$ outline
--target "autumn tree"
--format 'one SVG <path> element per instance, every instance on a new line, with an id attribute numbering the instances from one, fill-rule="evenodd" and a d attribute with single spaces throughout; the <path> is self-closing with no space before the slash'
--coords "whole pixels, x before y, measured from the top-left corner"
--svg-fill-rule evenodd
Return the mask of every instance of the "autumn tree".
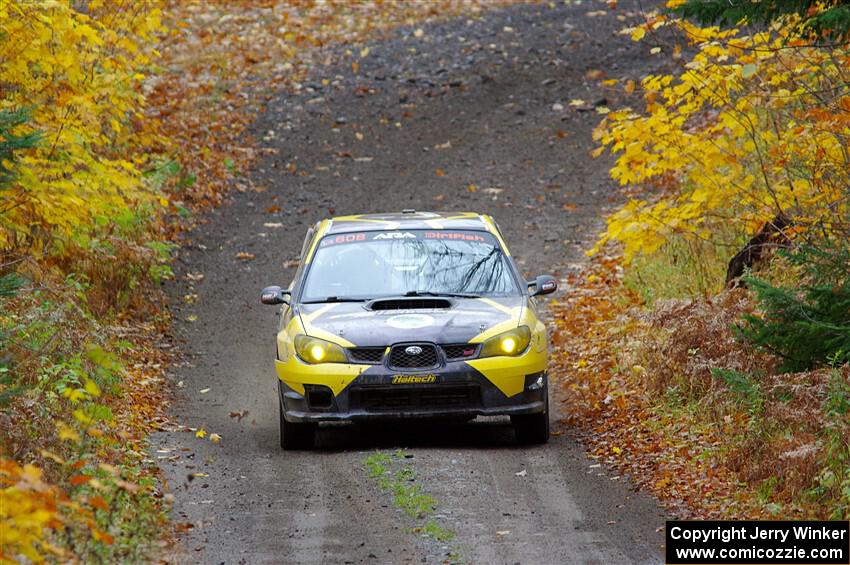
<path id="1" fill-rule="evenodd" d="M 850 133 L 850 91 L 847 80 L 850 52 L 845 48 L 819 48 L 800 33 L 799 16 L 789 16 L 752 35 L 739 28 L 703 27 L 657 14 L 630 32 L 636 39 L 663 26 L 676 26 L 690 41 L 696 53 L 676 74 L 649 75 L 640 82 L 645 104 L 642 110 L 627 108 L 610 112 L 596 133 L 597 139 L 618 156 L 610 174 L 623 185 L 641 185 L 645 189 L 611 217 L 600 244 L 612 239 L 623 242 L 627 259 L 657 251 L 672 238 L 696 239 L 735 249 L 778 217 L 790 219 L 781 231 L 787 236 L 848 233 L 849 155 L 846 148 Z"/>
<path id="2" fill-rule="evenodd" d="M 161 26 L 155 1 L 120 3 L 91 0 L 82 11 L 73 1 L 37 2 L 11 0 L 0 3 L 0 80 L 6 94 L 0 101 L 0 114 L 3 142 L 0 151 L 17 152 L 18 159 L 14 164 L 3 154 L 0 158 L 8 186 L 0 194 L 0 252 L 17 250 L 37 253 L 58 241 L 66 244 L 85 235 L 96 224 L 141 208 L 156 200 L 141 178 L 140 170 L 144 165 L 144 147 L 151 135 L 137 125 L 144 123 L 140 70 L 151 62 L 151 49 L 147 47 Z M 14 166 L 14 182 L 8 175 Z M 33 143 L 39 134 L 43 142 Z M 20 108 L 29 108 L 25 116 Z"/>

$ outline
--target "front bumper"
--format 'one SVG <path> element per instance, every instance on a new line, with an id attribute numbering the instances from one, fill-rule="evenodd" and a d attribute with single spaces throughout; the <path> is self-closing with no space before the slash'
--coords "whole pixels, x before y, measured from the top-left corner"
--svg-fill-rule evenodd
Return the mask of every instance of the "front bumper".
<path id="1" fill-rule="evenodd" d="M 440 418 L 473 418 L 478 416 L 516 415 L 538 413 L 545 411 L 546 375 L 543 371 L 519 376 L 523 383 L 522 391 L 509 397 L 478 371 L 465 363 L 459 362 L 430 373 L 406 373 L 404 377 L 423 377 L 420 384 L 393 384 L 393 379 L 399 375 L 381 367 L 376 367 L 361 374 L 335 396 L 327 386 L 306 384 L 295 386 L 303 390 L 296 390 L 283 380 L 279 381 L 279 391 L 286 420 L 292 422 L 330 422 L 393 419 Z"/>

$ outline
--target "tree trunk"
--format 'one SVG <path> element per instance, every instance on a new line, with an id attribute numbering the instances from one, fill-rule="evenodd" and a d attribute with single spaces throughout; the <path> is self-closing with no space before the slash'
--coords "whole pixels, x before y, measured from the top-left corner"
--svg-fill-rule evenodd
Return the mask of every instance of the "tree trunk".
<path id="1" fill-rule="evenodd" d="M 789 241 L 782 231 L 792 224 L 791 220 L 784 214 L 780 214 L 765 224 L 761 229 L 728 263 L 726 278 L 726 286 L 730 288 L 734 287 L 745 286 L 740 280 L 741 276 L 757 262 L 764 258 L 766 250 L 773 247 L 788 247 Z"/>

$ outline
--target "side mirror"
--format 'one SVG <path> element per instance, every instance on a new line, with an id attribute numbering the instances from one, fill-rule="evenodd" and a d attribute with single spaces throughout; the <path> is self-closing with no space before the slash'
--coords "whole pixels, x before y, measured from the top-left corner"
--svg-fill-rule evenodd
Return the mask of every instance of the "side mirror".
<path id="1" fill-rule="evenodd" d="M 540 275 L 535 280 L 527 282 L 529 289 L 535 287 L 533 291 L 529 295 L 534 296 L 550 294 L 556 291 L 558 287 L 557 281 L 554 277 L 547 275 Z"/>
<path id="2" fill-rule="evenodd" d="M 279 286 L 270 286 L 263 289 L 261 293 L 261 303 L 269 305 L 276 305 L 283 304 L 288 302 L 285 296 L 290 294 L 289 290 L 284 290 Z"/>

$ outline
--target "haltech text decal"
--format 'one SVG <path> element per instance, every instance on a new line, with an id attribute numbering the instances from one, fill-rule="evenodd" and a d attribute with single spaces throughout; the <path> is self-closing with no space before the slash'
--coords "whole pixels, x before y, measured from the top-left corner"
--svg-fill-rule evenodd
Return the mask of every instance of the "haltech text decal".
<path id="1" fill-rule="evenodd" d="M 393 375 L 391 382 L 393 384 L 429 384 L 438 382 L 435 374 L 429 374 L 427 375 Z"/>

